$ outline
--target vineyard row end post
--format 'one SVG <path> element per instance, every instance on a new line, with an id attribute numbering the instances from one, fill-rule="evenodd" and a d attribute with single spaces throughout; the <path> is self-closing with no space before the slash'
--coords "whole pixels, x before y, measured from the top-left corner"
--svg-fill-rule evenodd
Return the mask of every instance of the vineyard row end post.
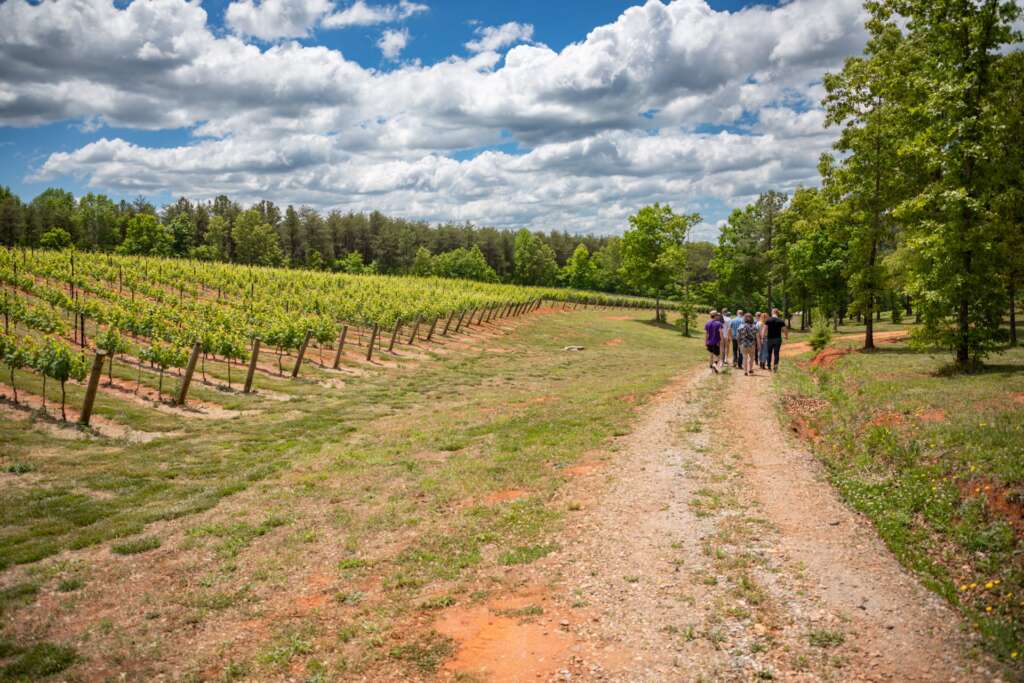
<path id="1" fill-rule="evenodd" d="M 97 350 L 94 359 L 90 373 L 83 405 L 80 415 L 79 423 L 84 426 L 88 426 L 90 421 L 94 403 L 98 388 L 99 382 L 102 372 L 104 362 L 107 352 L 103 350 Z"/>
<path id="2" fill-rule="evenodd" d="M 416 338 L 421 322 L 419 317 L 416 317 L 414 324 L 413 329 L 408 341 L 408 345 L 412 345 L 416 340 Z"/>
<path id="3" fill-rule="evenodd" d="M 366 360 L 371 362 L 375 343 L 378 336 L 379 330 L 379 325 L 376 323 L 374 323 L 370 337 L 366 359 Z"/>
<path id="4" fill-rule="evenodd" d="M 184 406 L 187 399 L 187 395 L 195 368 L 201 351 L 201 343 L 197 341 L 193 345 L 175 402 L 179 406 Z"/>
<path id="5" fill-rule="evenodd" d="M 338 342 L 338 346 L 333 365 L 333 369 L 337 370 L 340 366 L 345 340 L 348 330 L 348 325 L 343 325 Z"/>
<path id="6" fill-rule="evenodd" d="M 310 340 L 312 336 L 312 331 L 307 330 L 303 341 L 299 349 L 295 365 L 292 371 L 292 378 L 297 378 L 306 352 Z"/>
<path id="7" fill-rule="evenodd" d="M 448 335 L 449 328 L 456 312 L 451 311 L 446 321 L 442 334 L 443 337 Z"/>
<path id="8" fill-rule="evenodd" d="M 426 340 L 427 342 L 431 342 L 439 317 L 435 316 L 429 330 Z"/>
<path id="9" fill-rule="evenodd" d="M 244 386 L 243 393 L 247 394 L 251 393 L 255 372 L 257 365 L 260 349 L 260 340 L 258 337 L 253 339 L 251 356 L 248 367 L 246 380 Z"/>
<path id="10" fill-rule="evenodd" d="M 392 352 L 401 327 L 401 319 L 396 319 L 395 325 L 391 336 L 388 348 L 388 353 Z"/>

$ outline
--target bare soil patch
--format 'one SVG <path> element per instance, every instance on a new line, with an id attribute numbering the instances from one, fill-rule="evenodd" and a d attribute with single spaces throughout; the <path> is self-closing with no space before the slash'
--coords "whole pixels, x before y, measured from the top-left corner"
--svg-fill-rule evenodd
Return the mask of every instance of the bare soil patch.
<path id="1" fill-rule="evenodd" d="M 832 366 L 842 357 L 852 352 L 853 349 L 830 348 L 822 349 L 811 361 L 811 366 L 817 368 L 827 368 Z"/>
<path id="2" fill-rule="evenodd" d="M 521 499 L 529 495 L 529 492 L 519 489 L 507 489 L 493 492 L 485 496 L 483 500 L 487 505 L 492 505 L 504 502 L 509 502 Z"/>
<path id="3" fill-rule="evenodd" d="M 943 423 L 947 421 L 947 414 L 943 409 L 935 408 L 930 409 L 924 409 L 917 413 L 917 416 L 920 421 L 924 423 Z"/>
<path id="4" fill-rule="evenodd" d="M 455 656 L 444 663 L 444 671 L 455 674 L 475 676 L 487 681 L 502 682 L 533 680 L 547 680 L 552 673 L 563 667 L 570 649 L 576 641 L 572 633 L 561 625 L 563 621 L 568 624 L 565 613 L 543 588 L 533 588 L 480 605 L 458 606 L 445 610 L 433 626 L 441 634 L 453 639 L 458 647 Z"/>

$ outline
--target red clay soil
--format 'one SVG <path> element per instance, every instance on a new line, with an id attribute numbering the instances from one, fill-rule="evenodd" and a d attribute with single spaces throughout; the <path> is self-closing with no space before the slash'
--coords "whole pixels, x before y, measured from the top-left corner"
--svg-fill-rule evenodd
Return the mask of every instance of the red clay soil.
<path id="1" fill-rule="evenodd" d="M 894 427 L 904 423 L 904 417 L 902 414 L 892 411 L 885 411 L 878 414 L 873 418 L 867 422 L 867 426 L 871 426 Z"/>
<path id="2" fill-rule="evenodd" d="M 624 341 L 620 338 L 614 338 L 605 342 L 605 346 L 615 347 L 620 346 Z"/>
<path id="3" fill-rule="evenodd" d="M 503 682 L 535 680 L 545 677 L 561 666 L 576 639 L 563 624 L 568 624 L 543 588 L 535 588 L 517 595 L 492 601 L 485 605 L 453 607 L 444 611 L 433 626 L 437 632 L 454 640 L 457 646 L 456 655 L 444 663 L 443 670 L 454 677 L 472 676 L 477 679 L 499 683 Z M 543 614 L 530 615 L 535 609 Z"/>
<path id="4" fill-rule="evenodd" d="M 529 495 L 528 491 L 517 489 L 507 489 L 493 492 L 484 497 L 483 501 L 487 504 L 492 505 L 503 502 L 514 501 L 525 497 Z"/>
<path id="5" fill-rule="evenodd" d="M 979 478 L 961 482 L 959 486 L 961 498 L 965 500 L 977 496 L 983 496 L 989 511 L 1006 520 L 1015 530 L 1019 538 L 1024 538 L 1024 491 L 1020 488 L 1010 488 L 988 479 Z"/>
<path id="6" fill-rule="evenodd" d="M 835 364 L 838 359 L 852 352 L 854 349 L 846 348 L 841 348 L 829 347 L 818 353 L 811 362 L 811 367 L 818 368 L 828 368 Z"/>
<path id="7" fill-rule="evenodd" d="M 944 410 L 937 408 L 927 409 L 917 412 L 917 416 L 920 421 L 924 423 L 944 423 L 947 419 L 947 415 Z"/>
<path id="8" fill-rule="evenodd" d="M 1019 404 L 1024 404 L 1024 392 L 1011 392 L 1010 395 L 1011 400 Z"/>
<path id="9" fill-rule="evenodd" d="M 566 474 L 573 477 L 590 475 L 599 471 L 605 467 L 605 463 L 599 462 L 584 462 L 566 468 L 562 471 Z"/>
<path id="10" fill-rule="evenodd" d="M 874 339 L 876 343 L 895 343 L 909 338 L 909 332 L 898 330 L 893 331 L 879 332 L 874 333 Z M 787 357 L 795 356 L 812 350 L 809 342 L 805 341 L 791 343 L 783 343 L 780 355 Z M 845 341 L 862 340 L 864 336 L 863 332 L 858 334 L 844 335 L 833 337 L 833 341 Z"/>

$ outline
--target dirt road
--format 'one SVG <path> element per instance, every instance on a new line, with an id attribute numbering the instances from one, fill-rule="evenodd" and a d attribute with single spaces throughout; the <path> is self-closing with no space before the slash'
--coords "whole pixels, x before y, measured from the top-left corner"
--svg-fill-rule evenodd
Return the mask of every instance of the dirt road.
<path id="1" fill-rule="evenodd" d="M 901 568 L 867 522 L 840 503 L 815 460 L 778 425 L 770 376 L 745 377 L 739 372 L 713 377 L 704 369 L 686 374 L 642 411 L 636 429 L 603 458 L 597 454 L 566 489 L 566 504 L 575 516 L 554 554 L 533 565 L 519 593 L 468 614 L 448 613 L 438 628 L 457 640 L 459 654 L 446 666 L 449 675 L 469 674 L 483 680 L 745 681 L 763 679 L 795 681 L 997 681 L 1000 676 L 973 650 L 973 640 L 954 612 Z"/>

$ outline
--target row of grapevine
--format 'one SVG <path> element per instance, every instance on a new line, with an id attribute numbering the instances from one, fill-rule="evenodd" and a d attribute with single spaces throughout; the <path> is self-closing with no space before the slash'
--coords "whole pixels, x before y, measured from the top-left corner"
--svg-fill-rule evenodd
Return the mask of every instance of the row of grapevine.
<path id="1" fill-rule="evenodd" d="M 313 339 L 321 348 L 339 342 L 338 355 L 347 329 L 357 330 L 361 346 L 364 329 L 369 335 L 367 360 L 372 358 L 375 343 L 380 349 L 404 342 L 399 337 L 404 325 L 411 326 L 410 345 L 422 325 L 428 339 L 462 327 L 533 310 L 543 300 L 589 304 L 647 307 L 652 301 L 559 289 L 546 289 L 433 278 L 344 275 L 182 260 L 85 253 L 0 248 L 0 312 L 4 317 L 3 358 L 13 376 L 14 369 L 31 368 L 49 378 L 63 383 L 86 373 L 87 320 L 93 323 L 92 344 L 109 357 L 108 378 L 112 384 L 114 359 L 119 355 L 137 359 L 139 391 L 144 363 L 159 374 L 157 395 L 162 398 L 164 374 L 168 368 L 184 368 L 191 348 L 201 355 L 203 378 L 208 353 L 227 362 L 229 387 L 232 363 L 250 362 L 247 391 L 257 362 L 250 352 L 257 339 L 276 353 L 278 373 L 284 375 L 283 356 L 298 351 L 293 374 L 297 374 L 305 348 Z M 12 332 L 19 324 L 28 336 L 17 337 Z M 82 353 L 74 354 L 67 342 L 77 343 Z"/>

